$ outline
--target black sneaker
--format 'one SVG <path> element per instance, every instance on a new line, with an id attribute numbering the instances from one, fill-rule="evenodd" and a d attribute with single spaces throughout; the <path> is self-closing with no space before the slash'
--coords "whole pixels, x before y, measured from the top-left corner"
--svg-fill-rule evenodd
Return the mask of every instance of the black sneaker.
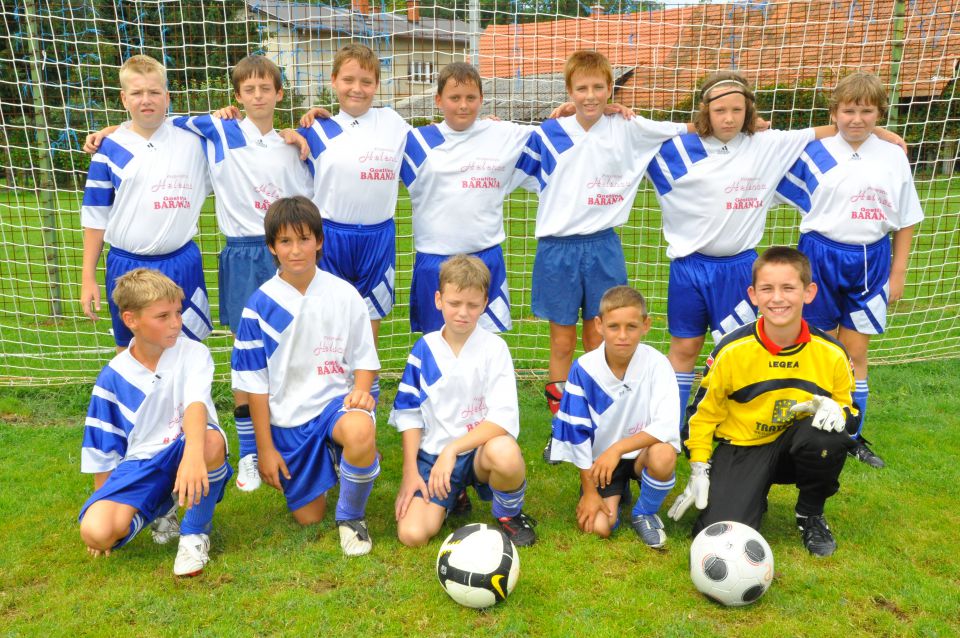
<path id="1" fill-rule="evenodd" d="M 848 454 L 861 462 L 866 464 L 873 468 L 880 469 L 885 467 L 885 462 L 867 446 L 867 441 L 860 437 L 854 440 L 854 447 L 849 450 Z"/>
<path id="2" fill-rule="evenodd" d="M 810 553 L 815 556 L 826 557 L 831 555 L 835 552 L 837 545 L 823 514 L 814 516 L 796 516 L 797 526 L 802 536 L 803 544 Z"/>
<path id="3" fill-rule="evenodd" d="M 536 520 L 521 512 L 512 517 L 503 517 L 497 519 L 500 528 L 513 543 L 515 545 L 519 547 L 524 547 L 533 545 L 536 540 L 536 534 L 533 528 L 537 524 Z"/>
<path id="4" fill-rule="evenodd" d="M 453 507 L 450 511 L 450 515 L 456 517 L 463 517 L 468 515 L 472 512 L 473 506 L 465 487 L 459 494 Z"/>
<path id="5" fill-rule="evenodd" d="M 558 465 L 562 462 L 554 460 L 551 460 L 552 435 L 552 431 L 543 450 L 542 455 L 544 462 L 550 465 Z"/>

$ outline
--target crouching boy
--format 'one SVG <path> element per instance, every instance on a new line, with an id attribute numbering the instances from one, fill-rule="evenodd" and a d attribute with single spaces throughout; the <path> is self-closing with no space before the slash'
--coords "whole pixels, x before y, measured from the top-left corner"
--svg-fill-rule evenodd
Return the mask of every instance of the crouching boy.
<path id="1" fill-rule="evenodd" d="M 154 540 L 162 544 L 179 535 L 179 548 L 173 569 L 176 576 L 193 576 L 200 573 L 208 561 L 209 537 L 215 505 L 221 500 L 232 471 L 226 460 L 226 438 L 219 426 L 211 394 L 214 366 L 207 347 L 181 336 L 183 289 L 157 270 L 138 268 L 119 277 L 111 295 L 124 325 L 134 334 L 127 350 L 121 352 L 100 372 L 94 388 L 86 421 L 81 456 L 81 472 L 94 474 L 95 491 L 84 505 L 79 516 L 81 536 L 91 556 L 105 555 L 129 542 L 149 523 L 154 529 Z M 187 508 L 182 525 L 177 528 L 177 505 Z"/>
<path id="2" fill-rule="evenodd" d="M 472 484 L 482 499 L 493 501 L 492 512 L 505 534 L 518 546 L 532 545 L 536 538 L 532 520 L 522 510 L 526 486 L 524 461 L 516 440 L 519 430 L 519 414 L 514 370 L 511 355 L 502 338 L 476 326 L 486 307 L 491 273 L 477 256 L 456 255 L 441 265 L 435 301 L 444 318 L 442 329 L 424 335 L 414 344 L 400 383 L 390 421 L 402 433 L 403 477 L 396 503 L 399 541 L 408 546 L 421 546 L 435 536 L 463 490 Z"/>
<path id="3" fill-rule="evenodd" d="M 583 355 L 573 363 L 553 425 L 550 461 L 569 461 L 579 469 L 582 493 L 576 511 L 578 525 L 582 531 L 606 538 L 619 526 L 619 505 L 630 498 L 630 480 L 640 482 L 639 497 L 633 506 L 631 522 L 640 539 L 651 548 L 661 548 L 667 539 L 662 522 L 657 513 L 675 482 L 676 455 L 680 451 L 678 403 L 673 398 L 677 392 L 676 379 L 668 359 L 651 347 L 640 343 L 651 325 L 643 295 L 628 286 L 618 286 L 608 290 L 601 299 L 595 325 L 602 338 L 600 347 Z"/>

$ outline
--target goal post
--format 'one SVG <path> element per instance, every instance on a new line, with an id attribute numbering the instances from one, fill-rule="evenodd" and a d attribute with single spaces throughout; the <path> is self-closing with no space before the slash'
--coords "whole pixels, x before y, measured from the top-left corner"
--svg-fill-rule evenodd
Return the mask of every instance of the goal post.
<path id="1" fill-rule="evenodd" d="M 85 318 L 79 306 L 82 237 L 79 209 L 89 157 L 80 150 L 87 132 L 124 121 L 117 74 L 121 61 L 138 52 L 156 57 L 167 65 L 174 113 L 204 113 L 231 102 L 229 69 L 248 52 L 266 54 L 282 68 L 286 95 L 275 123 L 292 126 L 307 105 L 336 107 L 329 80 L 334 51 L 350 41 L 365 43 L 377 53 L 383 70 L 377 100 L 419 126 L 439 118 L 433 100 L 437 73 L 450 61 L 472 61 L 484 79 L 484 113 L 523 122 L 541 121 L 565 96 L 562 73 L 565 57 L 578 48 L 595 48 L 610 58 L 615 74 L 615 99 L 649 118 L 690 121 L 698 81 L 712 71 L 735 67 L 754 84 L 761 114 L 779 128 L 800 128 L 828 122 L 827 98 L 840 77 L 857 69 L 878 74 L 891 93 L 890 126 L 905 138 L 925 216 L 914 240 L 904 299 L 890 309 L 888 332 L 871 342 L 871 362 L 884 364 L 960 356 L 960 175 L 956 175 L 960 134 L 960 15 L 943 0 L 746 0 L 728 2 L 593 0 L 131 0 L 8 0 L 0 11 L 0 385 L 90 382 L 114 351 L 105 302 L 98 323 Z M 518 190 L 504 206 L 507 237 L 504 247 L 514 310 L 514 329 L 505 335 L 519 370 L 532 375 L 546 369 L 549 327 L 529 311 L 536 197 Z M 659 210 L 649 184 L 642 183 L 628 224 L 621 229 L 630 282 L 647 296 L 655 323 L 647 342 L 666 352 L 666 284 L 668 268 Z M 397 305 L 381 327 L 380 352 L 384 374 L 398 374 L 416 337 L 409 332 L 407 304 L 413 257 L 409 199 L 402 188 L 397 210 Z M 212 197 L 203 208 L 197 240 L 203 255 L 212 309 L 217 307 L 216 255 L 225 243 L 215 224 Z M 797 243 L 799 217 L 784 207 L 772 210 L 762 246 Z M 220 380 L 229 377 L 230 332 L 220 328 L 209 339 Z"/>

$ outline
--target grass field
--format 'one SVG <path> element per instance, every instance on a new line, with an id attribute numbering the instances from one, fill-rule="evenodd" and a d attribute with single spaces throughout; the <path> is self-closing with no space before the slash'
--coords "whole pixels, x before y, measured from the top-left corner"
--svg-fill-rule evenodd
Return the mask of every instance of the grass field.
<path id="1" fill-rule="evenodd" d="M 72 381 L 91 381 L 113 351 L 108 319 L 93 324 L 80 313 L 78 303 L 82 248 L 77 193 L 58 191 L 53 199 L 56 251 L 44 244 L 43 219 L 33 192 L 0 188 L 0 385 L 54 384 Z M 887 334 L 873 342 L 870 353 L 875 364 L 958 356 L 960 345 L 960 179 L 922 178 L 917 183 L 927 216 L 916 236 L 904 300 L 891 310 Z M 518 191 L 509 201 L 505 211 L 507 238 L 504 247 L 510 279 L 515 329 L 506 336 L 519 371 L 538 371 L 545 367 L 548 332 L 547 324 L 531 315 L 529 289 L 535 246 L 533 237 L 536 197 Z M 631 283 L 648 297 L 654 322 L 648 341 L 665 352 L 668 339 L 666 332 L 666 284 L 669 266 L 662 237 L 659 209 L 648 183 L 641 184 L 630 222 L 620 229 Z M 415 338 L 409 331 L 407 316 L 408 291 L 413 259 L 409 200 L 402 191 L 397 213 L 397 306 L 382 326 L 380 352 L 385 375 L 397 375 Z M 203 210 L 198 238 L 204 257 L 212 311 L 216 317 L 218 298 L 216 286 L 216 254 L 222 246 L 222 237 L 217 233 L 211 198 Z M 798 219 L 793 211 L 780 208 L 772 210 L 761 247 L 777 243 L 796 244 Z M 222 330 L 208 340 L 218 365 L 218 378 L 226 380 L 230 337 Z M 44 255 L 57 253 L 61 316 L 53 318 L 51 273 Z M 107 317 L 106 304 L 100 316 Z"/>
<path id="2" fill-rule="evenodd" d="M 795 489 L 775 486 L 762 532 L 776 555 L 776 574 L 771 590 L 753 607 L 726 610 L 699 595 L 689 581 L 687 559 L 691 513 L 680 523 L 665 521 L 670 538 L 663 553 L 644 548 L 628 528 L 606 542 L 576 533 L 573 517 L 578 482 L 571 466 L 546 467 L 538 457 L 549 423 L 538 385 L 521 382 L 521 444 L 527 459 L 529 487 L 527 511 L 539 520 L 537 545 L 521 550 L 521 575 L 516 591 L 506 603 L 485 613 L 462 608 L 448 599 L 435 580 L 434 563 L 441 538 L 418 550 L 403 549 L 395 539 L 393 501 L 400 479 L 400 437 L 385 421 L 393 389 L 388 387 L 378 417 L 378 443 L 385 460 L 367 512 L 375 543 L 372 555 L 349 560 L 342 558 L 330 518 L 315 527 L 299 528 L 285 510 L 280 496 L 268 488 L 244 495 L 231 486 L 216 515 L 211 564 L 200 578 L 180 581 L 170 575 L 176 547 L 156 547 L 145 534 L 109 559 L 89 560 L 79 539 L 76 515 L 92 484 L 78 472 L 81 425 L 89 390 L 85 385 L 38 388 L 0 388 L 0 538 L 0 636 L 246 636 L 317 635 L 438 636 L 808 636 L 812 638 L 867 636 L 960 636 L 960 518 L 954 488 L 960 481 L 959 397 L 945 390 L 956 375 L 951 361 L 877 367 L 873 373 L 868 433 L 890 466 L 878 472 L 851 460 L 843 472 L 841 492 L 827 503 L 827 515 L 839 541 L 839 551 L 829 559 L 814 559 L 802 548 L 792 518 Z M 229 388 L 219 384 L 215 396 L 222 416 L 230 413 Z M 472 520 L 489 521 L 489 508 L 476 502 Z M 680 461 L 677 487 L 667 506 L 686 482 L 687 463 Z"/>

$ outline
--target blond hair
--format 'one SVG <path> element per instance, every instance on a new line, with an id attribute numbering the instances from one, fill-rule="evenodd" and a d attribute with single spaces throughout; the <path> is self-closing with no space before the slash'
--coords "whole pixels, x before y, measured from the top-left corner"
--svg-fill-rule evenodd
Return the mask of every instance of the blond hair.
<path id="1" fill-rule="evenodd" d="M 466 289 L 479 289 L 485 296 L 489 292 L 491 277 L 489 269 L 479 258 L 462 254 L 458 254 L 444 261 L 440 268 L 439 275 L 439 289 L 442 295 L 445 284 L 451 284 L 458 291 Z"/>
<path id="2" fill-rule="evenodd" d="M 571 54 L 565 63 L 564 76 L 566 88 L 570 92 L 572 85 L 572 78 L 575 73 L 588 74 L 597 74 L 603 76 L 608 87 L 613 88 L 613 72 L 609 60 L 601 53 L 591 50 L 578 50 Z"/>
<path id="3" fill-rule="evenodd" d="M 620 285 L 609 289 L 605 292 L 600 301 L 599 314 L 602 319 L 605 314 L 614 310 L 626 307 L 634 307 L 638 309 L 643 317 L 647 318 L 647 307 L 645 299 L 641 293 L 630 286 Z"/>
<path id="4" fill-rule="evenodd" d="M 735 71 L 726 70 L 716 72 L 706 77 L 701 85 L 699 107 L 694 116 L 694 123 L 697 134 L 701 137 L 707 137 L 713 134 L 709 111 L 710 102 L 724 95 L 734 93 L 743 95 L 745 99 L 745 116 L 741 132 L 751 136 L 755 131 L 757 114 L 755 104 L 755 97 L 744 76 Z M 717 95 L 709 95 L 716 86 L 717 90 Z"/>
<path id="5" fill-rule="evenodd" d="M 273 61 L 261 55 L 252 54 L 245 57 L 239 61 L 232 71 L 231 80 L 235 93 L 239 93 L 241 83 L 251 78 L 260 78 L 272 81 L 276 91 L 280 91 L 282 87 L 282 78 L 281 71 Z"/>
<path id="6" fill-rule="evenodd" d="M 158 270 L 146 268 L 137 268 L 126 273 L 116 279 L 112 297 L 113 301 L 121 313 L 129 311 L 138 312 L 159 301 L 182 301 L 185 295 L 180 287 L 168 277 Z"/>
<path id="7" fill-rule="evenodd" d="M 119 70 L 119 82 L 124 90 L 131 75 L 139 75 L 144 76 L 154 73 L 159 75 L 165 88 L 167 87 L 167 74 L 166 69 L 163 64 L 151 57 L 146 55 L 134 55 L 127 59 L 121 66 Z"/>
<path id="8" fill-rule="evenodd" d="M 332 67 L 332 76 L 335 77 L 339 74 L 341 68 L 348 60 L 355 60 L 362 69 L 374 73 L 377 84 L 380 80 L 380 63 L 378 58 L 374 52 L 368 47 L 364 45 L 356 43 L 350 43 L 339 49 L 335 55 Z"/>
<path id="9" fill-rule="evenodd" d="M 834 90 L 829 101 L 829 112 L 834 116 L 840 104 L 847 103 L 877 107 L 881 119 L 886 116 L 889 104 L 886 91 L 880 79 L 875 75 L 862 72 L 855 72 L 841 79 Z"/>

